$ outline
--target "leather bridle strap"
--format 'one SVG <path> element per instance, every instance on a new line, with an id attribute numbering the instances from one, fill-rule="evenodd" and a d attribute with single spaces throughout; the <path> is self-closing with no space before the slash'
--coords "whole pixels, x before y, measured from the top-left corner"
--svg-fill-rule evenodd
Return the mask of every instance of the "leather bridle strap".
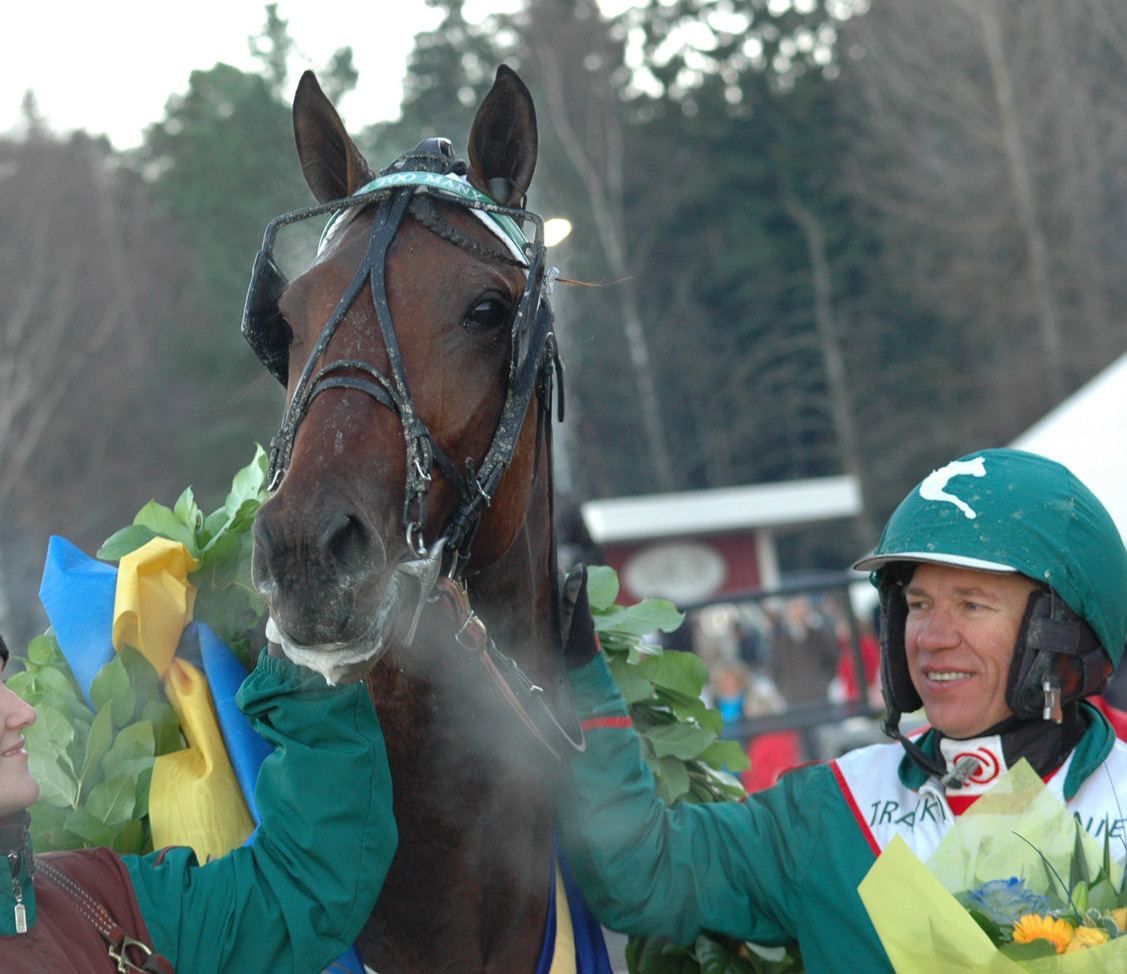
<path id="1" fill-rule="evenodd" d="M 425 500 L 433 467 L 436 463 L 461 496 L 463 505 L 472 497 L 465 478 L 437 445 L 415 411 L 389 309 L 385 283 L 386 254 L 410 203 L 412 190 L 405 188 L 379 203 L 371 231 L 367 252 L 307 359 L 271 449 L 269 481 L 273 490 L 289 465 L 296 434 L 314 399 L 328 389 L 349 389 L 364 392 L 393 411 L 400 420 L 406 447 L 406 484 L 404 518 L 406 525 L 425 523 Z M 348 311 L 364 286 L 369 284 L 387 355 L 390 378 L 368 363 L 353 359 L 336 359 L 312 374 Z"/>
<path id="2" fill-rule="evenodd" d="M 546 701 L 543 689 L 532 682 L 512 659 L 497 649 L 482 620 L 471 608 L 465 586 L 447 576 L 440 576 L 435 585 L 435 597 L 452 622 L 457 642 L 480 664 L 519 719 L 535 738 L 558 760 L 562 760 L 561 745 L 574 751 L 583 751 L 586 747 L 580 730 L 578 740 L 570 735 L 556 719 Z"/>
<path id="3" fill-rule="evenodd" d="M 459 496 L 459 505 L 444 531 L 452 574 L 458 575 L 469 560 L 469 550 L 481 516 L 509 463 L 540 372 L 547 360 L 556 363 L 548 351 L 553 319 L 550 307 L 542 295 L 545 280 L 544 251 L 538 218 L 536 239 L 527 272 L 526 286 L 511 327 L 511 372 L 502 413 L 485 456 L 477 470 L 469 457 L 463 474 L 439 446 L 416 413 L 394 329 L 385 286 L 386 254 L 415 192 L 426 192 L 426 188 L 403 186 L 378 202 L 370 233 L 368 249 L 311 352 L 298 379 L 279 430 L 271 444 L 268 480 L 271 490 L 276 490 L 289 465 L 297 432 L 315 397 L 330 389 L 356 390 L 367 394 L 396 413 L 402 426 L 406 450 L 405 492 L 403 518 L 409 544 L 420 556 L 426 552 L 422 531 L 426 521 L 426 502 L 434 466 L 438 467 Z M 358 359 L 338 359 L 314 371 L 363 286 L 369 285 L 388 360 L 389 375 Z M 513 212 L 506 207 L 446 198 L 451 204 L 502 214 Z M 522 356 L 522 344 L 529 350 Z"/>

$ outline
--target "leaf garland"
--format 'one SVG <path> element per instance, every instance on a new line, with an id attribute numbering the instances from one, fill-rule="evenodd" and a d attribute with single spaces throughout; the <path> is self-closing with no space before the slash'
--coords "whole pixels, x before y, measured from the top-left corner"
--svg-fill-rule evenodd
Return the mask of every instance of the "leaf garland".
<path id="1" fill-rule="evenodd" d="M 145 853 L 152 850 L 148 813 L 149 788 L 155 757 L 186 747 L 177 716 L 164 695 L 154 669 L 136 650 L 124 646 L 92 681 L 89 705 L 76 683 L 52 629 L 30 643 L 23 670 L 9 678 L 9 686 L 38 710 L 38 720 L 26 730 L 30 768 L 40 784 L 40 799 L 31 807 L 33 838 L 38 851 L 107 846 L 120 853 Z M 206 517 L 196 504 L 190 487 L 182 493 L 172 509 L 150 501 L 138 514 L 131 525 L 110 536 L 97 553 L 102 560 L 116 561 L 159 535 L 183 543 L 200 564 L 188 577 L 198 591 L 194 612 L 251 668 L 266 607 L 250 583 L 251 527 L 255 510 L 265 499 L 266 454 L 258 446 L 252 462 L 236 474 L 224 505 Z"/>

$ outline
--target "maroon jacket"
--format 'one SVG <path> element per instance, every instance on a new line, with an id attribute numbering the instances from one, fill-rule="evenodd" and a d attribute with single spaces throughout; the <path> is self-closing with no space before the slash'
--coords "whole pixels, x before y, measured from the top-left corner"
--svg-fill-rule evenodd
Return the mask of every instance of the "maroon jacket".
<path id="1" fill-rule="evenodd" d="M 108 945 L 92 921 L 96 910 L 80 904 L 85 900 L 79 893 L 78 901 L 58 884 L 42 864 L 58 869 L 79 886 L 115 920 L 126 936 L 148 945 L 151 941 L 135 895 L 129 874 L 121 858 L 107 848 L 52 852 L 34 857 L 38 865 L 35 880 L 37 918 L 26 934 L 0 937 L 6 974 L 118 974 L 118 963 L 111 958 Z M 140 970 L 144 970 L 145 952 L 133 946 L 125 955 Z"/>

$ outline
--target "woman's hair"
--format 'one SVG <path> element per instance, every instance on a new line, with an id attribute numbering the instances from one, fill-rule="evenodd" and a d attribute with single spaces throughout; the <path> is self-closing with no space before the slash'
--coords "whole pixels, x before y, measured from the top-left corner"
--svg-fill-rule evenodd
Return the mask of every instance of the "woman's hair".
<path id="1" fill-rule="evenodd" d="M 2 635 L 0 635 L 0 662 L 6 662 L 9 657 L 9 651 L 3 639 Z"/>

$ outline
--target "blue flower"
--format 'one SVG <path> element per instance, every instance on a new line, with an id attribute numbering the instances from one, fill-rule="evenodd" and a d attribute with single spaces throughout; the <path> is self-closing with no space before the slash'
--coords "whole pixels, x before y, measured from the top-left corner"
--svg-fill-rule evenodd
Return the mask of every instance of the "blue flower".
<path id="1" fill-rule="evenodd" d="M 1006 880 L 992 880 L 967 894 L 967 906 L 981 913 L 998 925 L 1011 925 L 1020 917 L 1027 914 L 1044 914 L 1050 906 L 1050 898 L 1034 893 L 1026 888 L 1023 880 L 1013 877 Z"/>

